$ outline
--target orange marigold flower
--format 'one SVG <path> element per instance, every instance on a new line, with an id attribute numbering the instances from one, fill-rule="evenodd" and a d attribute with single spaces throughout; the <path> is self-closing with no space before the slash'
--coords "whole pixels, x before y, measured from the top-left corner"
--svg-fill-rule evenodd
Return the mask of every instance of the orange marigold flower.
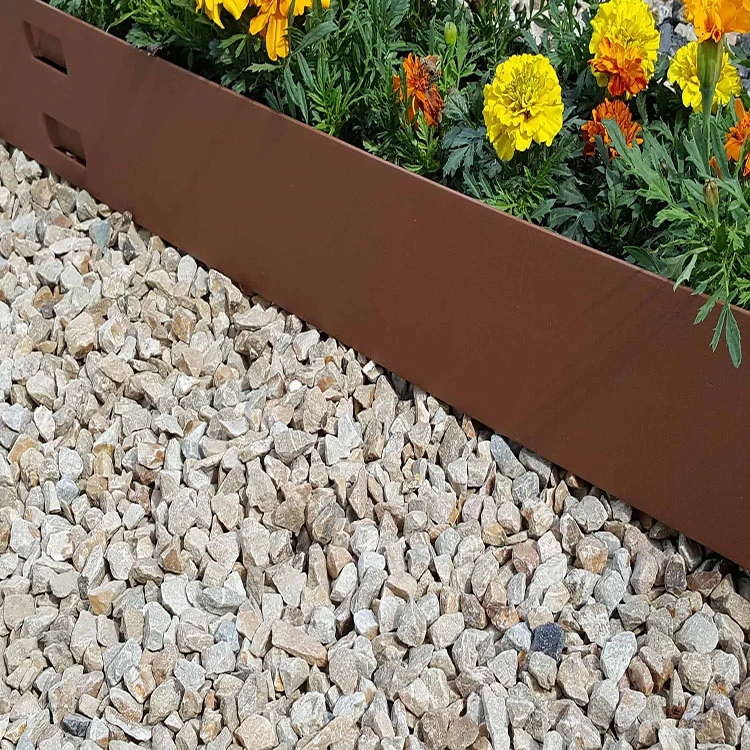
<path id="1" fill-rule="evenodd" d="M 723 175 L 721 170 L 718 164 L 718 162 L 715 156 L 711 156 L 709 161 L 709 165 L 714 171 L 719 179 L 719 180 L 723 180 Z"/>
<path id="2" fill-rule="evenodd" d="M 601 4 L 591 22 L 592 33 L 588 51 L 594 55 L 590 63 L 598 84 L 603 87 L 608 86 L 611 96 L 634 95 L 643 89 L 654 74 L 660 40 L 653 16 L 645 0 L 609 0 Z"/>
<path id="3" fill-rule="evenodd" d="M 606 120 L 614 120 L 619 126 L 625 138 L 627 145 L 632 148 L 634 142 L 640 144 L 643 139 L 636 134 L 642 129 L 640 125 L 632 121 L 632 115 L 628 106 L 620 99 L 602 101 L 592 112 L 592 119 L 582 126 L 584 141 L 584 156 L 589 157 L 595 153 L 596 147 L 596 135 L 601 136 L 605 145 L 609 146 L 610 158 L 614 158 L 618 154 L 612 144 L 604 124 Z"/>
<path id="4" fill-rule="evenodd" d="M 443 100 L 438 89 L 438 82 L 440 78 L 440 73 L 437 56 L 429 56 L 423 59 L 410 53 L 403 63 L 406 83 L 407 117 L 410 123 L 415 120 L 418 111 L 423 112 L 427 124 L 432 127 L 437 127 L 442 118 Z M 393 78 L 393 87 L 402 102 L 404 97 L 401 77 L 397 74 Z"/>
<path id="5" fill-rule="evenodd" d="M 601 42 L 597 56 L 591 60 L 592 70 L 596 73 L 606 74 L 608 81 L 608 89 L 613 98 L 626 94 L 634 95 L 646 87 L 648 81 L 643 66 L 643 58 L 637 47 L 625 47 L 604 37 Z"/>
<path id="6" fill-rule="evenodd" d="M 726 136 L 725 145 L 725 149 L 727 157 L 730 161 L 739 161 L 741 157 L 743 148 L 747 145 L 750 138 L 750 111 L 746 111 L 741 101 L 738 99 L 735 100 L 735 111 L 738 121 L 736 125 L 730 128 Z M 750 174 L 750 152 L 746 156 L 743 171 L 743 176 Z"/>
<path id="7" fill-rule="evenodd" d="M 734 32 L 743 33 L 750 31 L 750 8 L 746 5 L 747 0 L 684 0 L 688 20 L 692 22 L 699 42 L 711 39 L 718 43 L 725 34 Z"/>

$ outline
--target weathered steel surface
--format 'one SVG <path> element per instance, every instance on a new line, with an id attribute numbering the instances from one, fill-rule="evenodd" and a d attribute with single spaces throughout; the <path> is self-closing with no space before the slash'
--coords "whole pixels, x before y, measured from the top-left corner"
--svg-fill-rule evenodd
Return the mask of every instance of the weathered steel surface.
<path id="1" fill-rule="evenodd" d="M 674 294 L 668 282 L 583 246 L 517 220 L 372 157 L 113 38 L 35 0 L 0 0 L 0 135 L 115 208 L 130 210 L 139 222 L 181 248 L 450 403 L 738 562 L 750 565 L 750 547 L 747 543 L 750 427 L 750 361 L 736 372 L 725 351 L 711 354 L 709 324 L 693 328 L 698 302 L 685 288 Z M 750 345 L 750 314 L 736 311 L 746 348 Z"/>

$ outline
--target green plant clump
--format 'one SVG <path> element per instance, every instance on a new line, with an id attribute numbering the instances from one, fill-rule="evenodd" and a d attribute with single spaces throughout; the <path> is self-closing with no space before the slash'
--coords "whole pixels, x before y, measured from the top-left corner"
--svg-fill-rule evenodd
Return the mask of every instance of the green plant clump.
<path id="1" fill-rule="evenodd" d="M 750 118 L 735 66 L 744 64 L 725 43 L 724 33 L 750 30 L 750 17 L 735 9 L 735 27 L 715 29 L 700 0 L 687 0 L 687 10 L 700 40 L 669 59 L 658 51 L 660 35 L 643 0 L 609 0 L 582 10 L 575 0 L 529 0 L 513 11 L 507 0 L 220 0 L 150 0 L 51 0 L 51 4 L 110 32 L 386 160 L 525 219 L 632 262 L 708 296 L 696 305 L 696 323 L 712 318 L 714 350 L 723 339 L 735 366 L 742 360 L 740 333 L 731 305 L 750 306 L 750 185 L 744 175 L 750 142 Z M 741 0 L 717 0 L 731 9 Z M 283 35 L 265 34 L 274 23 Z"/>

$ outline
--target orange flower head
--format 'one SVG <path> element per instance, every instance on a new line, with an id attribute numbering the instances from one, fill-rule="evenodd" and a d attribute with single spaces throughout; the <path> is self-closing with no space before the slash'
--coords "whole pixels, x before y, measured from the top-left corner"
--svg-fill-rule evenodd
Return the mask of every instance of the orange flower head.
<path id="1" fill-rule="evenodd" d="M 715 155 L 710 158 L 709 162 L 709 166 L 713 169 L 717 176 L 719 180 L 723 180 L 723 175 Z"/>
<path id="2" fill-rule="evenodd" d="M 631 46 L 626 47 L 605 37 L 601 41 L 598 55 L 591 60 L 591 66 L 593 71 L 607 76 L 609 93 L 615 98 L 624 94 L 634 95 L 646 87 L 648 82 L 643 64 L 644 59 L 637 47 Z"/>
<path id="3" fill-rule="evenodd" d="M 639 124 L 632 121 L 632 115 L 628 106 L 620 99 L 602 101 L 592 112 L 592 119 L 582 126 L 582 130 L 584 138 L 584 156 L 591 157 L 596 151 L 596 138 L 598 134 L 609 148 L 610 158 L 617 156 L 617 152 L 611 144 L 611 140 L 604 124 L 606 120 L 614 120 L 619 126 L 625 138 L 628 147 L 632 148 L 634 142 L 638 144 L 642 143 L 642 138 L 637 135 L 641 128 Z"/>
<path id="4" fill-rule="evenodd" d="M 728 160 L 733 161 L 739 161 L 744 147 L 746 147 L 750 138 L 750 111 L 746 111 L 741 101 L 738 99 L 735 100 L 735 111 L 738 121 L 736 125 L 730 128 L 725 140 L 725 149 Z M 743 171 L 743 176 L 750 174 L 750 152 L 746 156 Z"/>
<path id="5" fill-rule="evenodd" d="M 750 9 L 746 4 L 746 0 L 684 0 L 688 19 L 693 23 L 699 43 L 710 39 L 718 43 L 725 34 L 734 32 L 743 33 L 750 31 Z"/>
<path id="6" fill-rule="evenodd" d="M 598 84 L 603 87 L 608 87 L 611 96 L 632 96 L 644 89 L 654 74 L 660 41 L 660 35 L 649 7 L 645 0 L 608 0 L 600 5 L 591 21 L 592 34 L 588 49 L 593 57 L 589 62 Z"/>
<path id="7" fill-rule="evenodd" d="M 427 125 L 437 128 L 442 118 L 443 100 L 438 89 L 438 82 L 440 78 L 440 73 L 437 56 L 429 56 L 423 59 L 410 53 L 403 63 L 406 83 L 407 115 L 409 122 L 414 122 L 418 111 L 423 112 Z M 393 88 L 403 102 L 402 82 L 400 76 L 393 76 Z"/>

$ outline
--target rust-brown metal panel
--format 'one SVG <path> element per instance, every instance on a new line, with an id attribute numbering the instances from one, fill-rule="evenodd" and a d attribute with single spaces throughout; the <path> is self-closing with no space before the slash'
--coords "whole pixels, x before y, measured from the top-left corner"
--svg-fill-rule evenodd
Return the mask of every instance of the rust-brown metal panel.
<path id="1" fill-rule="evenodd" d="M 744 458 L 750 444 L 750 361 L 735 371 L 725 350 L 711 354 L 709 325 L 692 326 L 699 302 L 684 288 L 674 294 L 668 281 L 516 219 L 390 165 L 102 33 L 35 0 L 0 0 L 0 135 L 115 208 L 130 210 L 140 223 L 210 265 L 473 416 L 740 563 L 750 565 L 748 536 L 750 465 Z M 736 311 L 746 350 L 750 345 L 750 314 Z M 85 166 L 54 146 L 85 159 Z"/>

